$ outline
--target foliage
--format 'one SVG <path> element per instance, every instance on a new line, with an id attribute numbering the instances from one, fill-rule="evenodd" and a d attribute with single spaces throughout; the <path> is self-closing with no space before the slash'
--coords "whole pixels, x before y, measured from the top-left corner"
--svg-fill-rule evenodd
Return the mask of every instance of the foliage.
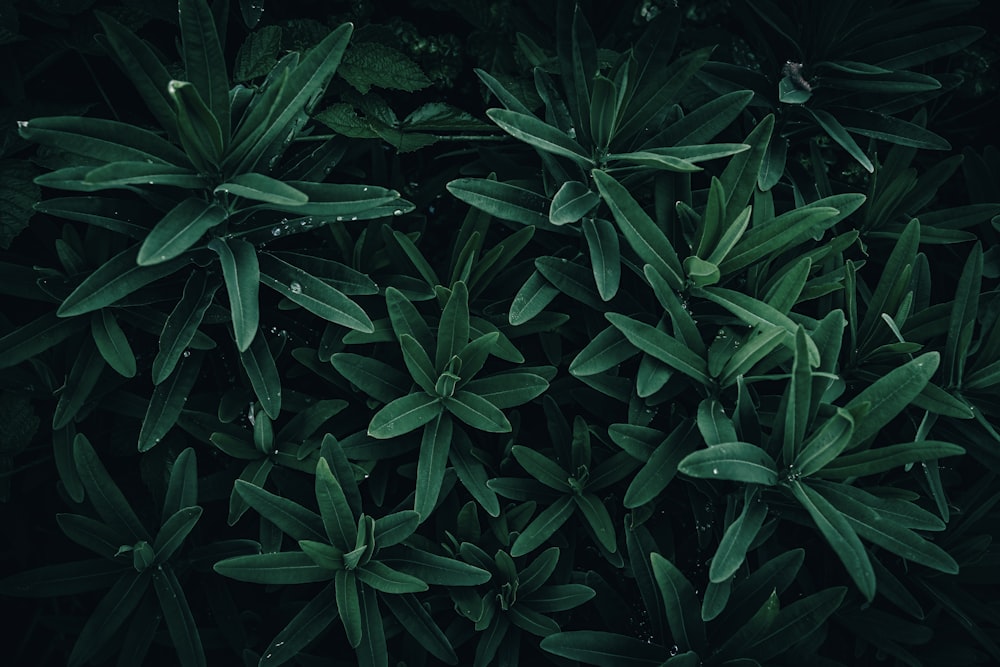
<path id="1" fill-rule="evenodd" d="M 970 2 L 787 2 L 783 0 L 494 3 L 420 0 L 388 18 L 367 2 L 328 6 L 179 0 L 176 13 L 143 1 L 41 2 L 0 4 L 0 49 L 11 70 L 0 159 L 0 293 L 0 498 L 7 535 L 0 588 L 21 638 L 10 659 L 35 664 L 669 665 L 968 665 L 1000 662 L 995 600 L 1000 354 L 998 155 L 994 146 L 969 146 L 950 118 L 991 95 L 985 78 L 966 86 L 971 61 L 997 46 Z M 49 57 L 26 45 L 42 38 L 60 45 Z M 51 97 L 42 74 L 57 79 L 64 93 Z"/>

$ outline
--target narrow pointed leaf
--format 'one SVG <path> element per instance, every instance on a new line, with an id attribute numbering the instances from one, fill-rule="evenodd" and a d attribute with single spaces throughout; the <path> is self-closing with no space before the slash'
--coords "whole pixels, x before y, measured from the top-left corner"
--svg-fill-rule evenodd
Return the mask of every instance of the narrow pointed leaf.
<path id="1" fill-rule="evenodd" d="M 761 447 L 743 442 L 730 442 L 717 445 L 691 453 L 682 460 L 678 466 L 679 471 L 690 476 L 705 479 L 721 479 L 774 486 L 778 481 L 777 468 L 773 459 Z"/>
<path id="2" fill-rule="evenodd" d="M 260 272 L 256 251 L 253 245 L 241 239 L 224 239 L 216 238 L 209 242 L 208 247 L 219 255 L 229 301 L 235 339 L 239 350 L 243 351 L 247 350 L 257 333 L 259 321 L 259 294 Z"/>
<path id="3" fill-rule="evenodd" d="M 163 263 L 180 255 L 200 240 L 208 230 L 222 223 L 228 216 L 228 212 L 222 207 L 193 197 L 184 200 L 168 212 L 151 230 L 139 250 L 136 261 L 139 266 L 146 266 Z"/>

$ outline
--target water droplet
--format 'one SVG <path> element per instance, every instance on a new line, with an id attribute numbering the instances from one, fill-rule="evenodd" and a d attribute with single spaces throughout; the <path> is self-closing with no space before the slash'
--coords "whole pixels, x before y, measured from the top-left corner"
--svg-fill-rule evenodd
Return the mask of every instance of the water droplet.
<path id="1" fill-rule="evenodd" d="M 367 187 L 369 186 L 364 186 L 362 190 L 363 192 L 367 192 L 369 188 Z"/>
<path id="2" fill-rule="evenodd" d="M 571 138 L 575 139 L 576 137 L 576 132 L 575 127 L 571 127 L 567 132 L 567 135 Z"/>
<path id="3" fill-rule="evenodd" d="M 182 354 L 183 357 L 187 358 L 191 356 L 191 352 L 189 349 L 185 349 Z"/>
<path id="4" fill-rule="evenodd" d="M 714 475 L 718 475 L 719 473 L 719 472 L 718 468 L 713 468 L 712 470 L 712 474 Z"/>
<path id="5" fill-rule="evenodd" d="M 290 292 L 297 294 L 301 294 L 303 290 L 301 284 L 293 281 L 289 286 Z"/>
<path id="6" fill-rule="evenodd" d="M 276 237 L 281 235 L 282 231 L 281 227 L 276 227 L 271 230 L 271 235 Z"/>
<path id="7" fill-rule="evenodd" d="M 29 121 L 23 120 L 18 120 L 17 123 L 18 127 L 24 129 L 22 128 L 27 128 L 29 125 Z"/>
<path id="8" fill-rule="evenodd" d="M 400 209 L 396 209 L 393 211 L 393 215 L 395 216 L 399 216 L 403 214 L 403 211 Z"/>

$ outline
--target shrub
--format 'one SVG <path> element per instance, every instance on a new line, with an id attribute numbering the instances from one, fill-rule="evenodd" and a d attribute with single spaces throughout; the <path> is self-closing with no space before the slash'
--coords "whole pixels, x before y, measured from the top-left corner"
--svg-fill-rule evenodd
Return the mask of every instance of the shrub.
<path id="1" fill-rule="evenodd" d="M 0 592 L 22 617 L 18 664 L 414 664 L 694 665 L 983 664 L 1000 660 L 993 581 L 1000 362 L 995 148 L 953 148 L 957 132 L 938 119 L 990 91 L 965 87 L 973 61 L 993 48 L 967 2 L 721 2 L 552 3 L 419 2 L 388 18 L 364 2 L 345 9 L 179 0 L 176 18 L 143 3 L 47 3 L 3 15 L 3 43 L 57 34 L 93 77 L 96 88 L 50 104 L 11 94 L 19 134 L 4 141 L 2 288 L 10 305 L 0 317 L 0 447 L 8 540 Z M 13 58 L 27 80 L 32 56 Z M 98 33 L 97 49 L 76 38 Z"/>

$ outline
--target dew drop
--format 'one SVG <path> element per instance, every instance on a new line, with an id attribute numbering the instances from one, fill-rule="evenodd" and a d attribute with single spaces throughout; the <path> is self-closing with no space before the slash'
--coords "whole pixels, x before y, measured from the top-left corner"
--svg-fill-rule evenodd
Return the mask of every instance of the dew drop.
<path id="1" fill-rule="evenodd" d="M 18 120 L 17 123 L 18 127 L 24 129 L 22 128 L 27 128 L 29 125 L 29 121 L 23 120 Z"/>
<path id="2" fill-rule="evenodd" d="M 402 215 L 403 211 L 400 209 L 396 209 L 392 212 L 394 216 L 398 216 Z"/>
<path id="3" fill-rule="evenodd" d="M 293 281 L 289 286 L 290 292 L 297 294 L 301 294 L 303 290 L 301 284 Z"/>
<path id="4" fill-rule="evenodd" d="M 191 356 L 191 352 L 189 349 L 185 349 L 182 354 L 183 357 L 187 358 Z"/>
<path id="5" fill-rule="evenodd" d="M 718 468 L 713 468 L 712 470 L 712 474 L 714 475 L 718 475 L 719 473 L 719 472 Z"/>
<path id="6" fill-rule="evenodd" d="M 567 132 L 567 135 L 571 138 L 575 139 L 576 137 L 576 132 L 575 127 L 571 127 Z"/>
<path id="7" fill-rule="evenodd" d="M 274 227 L 271 231 L 272 236 L 276 237 L 281 235 L 282 231 L 280 227 Z"/>

